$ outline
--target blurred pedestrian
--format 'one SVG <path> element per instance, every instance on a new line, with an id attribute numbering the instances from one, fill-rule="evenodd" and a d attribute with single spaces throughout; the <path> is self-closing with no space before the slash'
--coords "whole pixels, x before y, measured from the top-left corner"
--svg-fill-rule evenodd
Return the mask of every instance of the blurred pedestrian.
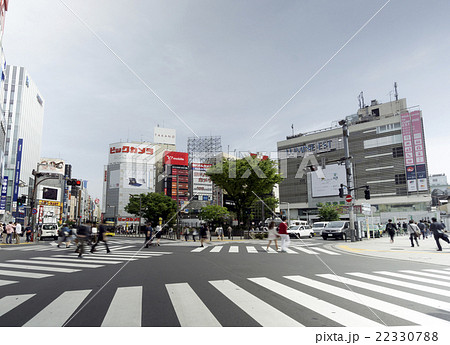
<path id="1" fill-rule="evenodd" d="M 220 226 L 216 228 L 216 232 L 218 239 L 218 240 L 222 240 L 223 241 L 224 239 L 224 235 L 223 228 Z"/>
<path id="2" fill-rule="evenodd" d="M 89 234 L 89 230 L 87 226 L 85 225 L 80 225 L 79 227 L 78 225 L 76 236 L 77 236 L 78 244 L 77 248 L 74 252 L 79 253 L 78 257 L 81 258 L 84 253 L 84 245 L 86 241 L 88 241 Z"/>
<path id="3" fill-rule="evenodd" d="M 231 226 L 231 225 L 227 228 L 228 234 L 228 238 L 231 239 L 232 237 L 232 230 L 233 230 Z"/>
<path id="4" fill-rule="evenodd" d="M 433 217 L 432 220 L 432 224 L 430 225 L 430 229 L 432 232 L 436 242 L 438 248 L 437 251 L 442 251 L 442 248 L 439 240 L 442 239 L 446 242 L 450 244 L 450 242 L 448 236 L 444 233 L 443 229 L 444 229 L 441 223 L 437 222 L 437 219 Z"/>
<path id="5" fill-rule="evenodd" d="M 92 254 L 95 250 L 95 248 L 100 241 L 101 241 L 104 243 L 107 253 L 110 253 L 110 250 L 107 243 L 107 237 L 106 232 L 107 234 L 108 230 L 105 224 L 101 223 L 98 229 L 97 240 L 92 246 L 90 251 Z"/>
<path id="6" fill-rule="evenodd" d="M 159 246 L 160 246 L 160 241 L 162 234 L 162 230 L 163 232 L 161 225 L 157 225 L 156 230 L 155 236 L 157 240 L 156 241 L 156 245 Z"/>
<path id="7" fill-rule="evenodd" d="M 280 252 L 286 252 L 289 244 L 290 242 L 290 240 L 288 232 L 287 233 L 288 226 L 286 222 L 286 216 L 284 216 L 282 217 L 282 221 L 279 225 L 278 229 L 278 233 L 281 239 L 281 248 Z"/>
<path id="8" fill-rule="evenodd" d="M 193 241 L 196 242 L 196 239 L 195 238 L 198 234 L 197 228 L 194 227 L 192 233 Z"/>
<path id="9" fill-rule="evenodd" d="M 153 232 L 153 229 L 150 222 L 146 224 L 145 229 L 145 248 L 148 248 L 151 243 L 152 236 Z"/>
<path id="10" fill-rule="evenodd" d="M 414 241 L 416 242 L 417 246 L 419 246 L 418 239 L 419 233 L 420 235 L 420 230 L 416 224 L 415 225 L 413 220 L 410 220 L 408 225 L 407 227 L 409 235 L 409 238 L 411 242 L 411 247 L 414 247 Z"/>
<path id="11" fill-rule="evenodd" d="M 391 240 L 390 241 L 392 244 L 394 241 L 394 237 L 397 230 L 397 227 L 395 223 L 394 222 L 393 224 L 391 219 L 389 219 L 387 224 L 386 225 L 386 231 L 387 231 L 389 235 Z"/>
<path id="12" fill-rule="evenodd" d="M 12 222 L 10 221 L 8 225 L 6 227 L 6 234 L 7 232 L 6 243 L 8 244 L 12 244 L 12 239 L 14 232 L 14 227 Z"/>
<path id="13" fill-rule="evenodd" d="M 16 244 L 19 244 L 20 242 L 20 238 L 22 235 L 22 227 L 21 223 L 17 222 L 15 222 L 15 234 Z"/>
<path id="14" fill-rule="evenodd" d="M 26 242 L 30 242 L 31 240 L 32 229 L 31 226 L 27 226 L 25 229 L 26 238 Z"/>
<path id="15" fill-rule="evenodd" d="M 268 232 L 268 239 L 269 241 L 267 247 L 267 252 L 269 249 L 269 247 L 272 241 L 274 241 L 275 245 L 276 251 L 278 251 L 278 248 L 277 239 L 281 237 L 280 236 L 277 231 L 275 222 L 273 221 L 271 221 L 269 225 Z"/>
<path id="16" fill-rule="evenodd" d="M 420 231 L 422 236 L 422 240 L 425 240 L 423 239 L 427 238 L 425 223 L 424 225 L 423 220 L 420 220 L 418 224 L 417 225 Z"/>
<path id="17" fill-rule="evenodd" d="M 204 247 L 203 243 L 208 241 L 208 228 L 206 224 L 203 224 L 200 229 L 200 239 L 201 247 Z"/>

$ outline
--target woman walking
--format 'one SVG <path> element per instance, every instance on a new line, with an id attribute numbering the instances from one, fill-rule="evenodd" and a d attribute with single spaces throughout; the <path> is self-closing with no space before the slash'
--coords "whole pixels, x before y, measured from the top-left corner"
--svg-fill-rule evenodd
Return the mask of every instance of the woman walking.
<path id="1" fill-rule="evenodd" d="M 280 237 L 277 231 L 276 226 L 274 221 L 271 221 L 270 225 L 269 223 L 268 234 L 268 239 L 269 241 L 267 247 L 267 252 L 269 249 L 269 247 L 272 241 L 274 241 L 275 245 L 276 251 L 278 251 L 278 248 L 277 239 Z"/>
<path id="2" fill-rule="evenodd" d="M 418 246 L 419 246 L 418 239 L 418 235 L 416 234 L 420 233 L 420 231 L 418 227 L 414 222 L 413 220 L 410 220 L 408 225 L 407 227 L 409 235 L 409 238 L 411 242 L 411 247 L 414 247 L 414 239 L 417 245 Z"/>

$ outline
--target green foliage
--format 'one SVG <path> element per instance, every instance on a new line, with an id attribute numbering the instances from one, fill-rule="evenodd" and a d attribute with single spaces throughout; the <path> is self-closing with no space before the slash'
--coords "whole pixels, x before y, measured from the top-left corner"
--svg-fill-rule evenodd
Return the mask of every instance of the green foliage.
<path id="1" fill-rule="evenodd" d="M 320 218 L 321 221 L 336 221 L 340 219 L 339 217 L 340 213 L 339 211 L 339 207 L 335 205 L 330 205 L 318 204 L 319 208 L 318 211 Z"/>
<path id="2" fill-rule="evenodd" d="M 177 204 L 171 197 L 163 195 L 162 193 L 146 193 L 148 194 L 130 195 L 129 202 L 125 207 L 125 211 L 131 214 L 144 218 L 147 222 L 151 222 L 154 225 L 158 224 L 160 217 L 171 225 L 176 221 Z"/>
<path id="3" fill-rule="evenodd" d="M 223 223 L 230 217 L 230 213 L 228 211 L 226 207 L 224 207 L 216 205 L 209 205 L 202 208 L 199 215 L 200 219 L 205 220 L 211 222 L 215 224 L 219 224 Z"/>
<path id="4" fill-rule="evenodd" d="M 208 169 L 207 174 L 215 184 L 225 190 L 228 195 L 236 204 L 236 211 L 239 222 L 247 222 L 249 215 L 246 210 L 250 209 L 257 198 L 257 195 L 261 197 L 266 194 L 271 194 L 275 184 L 281 182 L 282 178 L 277 169 L 276 163 L 270 160 L 261 160 L 257 158 L 245 157 L 245 158 L 234 160 L 229 160 L 225 159 L 220 163 Z"/>

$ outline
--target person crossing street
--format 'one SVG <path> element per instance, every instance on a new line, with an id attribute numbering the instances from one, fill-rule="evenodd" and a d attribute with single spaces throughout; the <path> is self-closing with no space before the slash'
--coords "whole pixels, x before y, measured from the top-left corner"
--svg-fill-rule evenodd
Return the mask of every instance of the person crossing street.
<path id="1" fill-rule="evenodd" d="M 109 252 L 110 254 L 110 250 L 107 243 L 107 235 L 106 237 L 107 228 L 105 224 L 101 224 L 98 229 L 98 233 L 97 240 L 92 246 L 90 251 L 92 254 L 95 250 L 95 248 L 101 240 L 103 242 L 106 248 L 108 254 Z"/>

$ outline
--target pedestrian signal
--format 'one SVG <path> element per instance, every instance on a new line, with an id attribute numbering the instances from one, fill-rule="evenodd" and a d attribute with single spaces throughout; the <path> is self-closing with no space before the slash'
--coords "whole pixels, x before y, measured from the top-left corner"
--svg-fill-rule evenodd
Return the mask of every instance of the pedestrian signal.
<path id="1" fill-rule="evenodd" d="M 368 200 L 370 199 L 370 191 L 369 186 L 366 186 L 366 188 L 364 192 L 365 196 L 365 199 Z"/>

